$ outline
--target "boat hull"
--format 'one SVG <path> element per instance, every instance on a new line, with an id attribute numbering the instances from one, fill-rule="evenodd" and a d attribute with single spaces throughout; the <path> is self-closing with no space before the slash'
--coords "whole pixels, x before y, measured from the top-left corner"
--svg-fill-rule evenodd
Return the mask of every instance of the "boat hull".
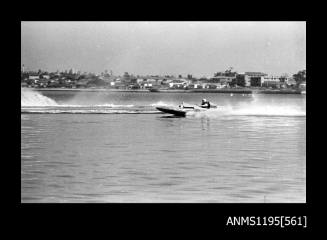
<path id="1" fill-rule="evenodd" d="M 181 116 L 185 117 L 187 112 L 194 112 L 207 111 L 208 109 L 208 108 L 201 106 L 197 105 L 193 105 L 183 104 L 182 106 L 176 107 L 166 107 L 164 106 L 156 107 L 156 109 L 162 112 L 172 114 L 176 116 Z M 214 105 L 212 103 L 210 108 L 217 108 L 217 105 Z"/>
<path id="2" fill-rule="evenodd" d="M 172 114 L 176 116 L 180 116 L 185 117 L 187 112 L 187 111 L 181 109 L 175 108 L 161 107 L 157 107 L 155 108 L 162 112 Z"/>

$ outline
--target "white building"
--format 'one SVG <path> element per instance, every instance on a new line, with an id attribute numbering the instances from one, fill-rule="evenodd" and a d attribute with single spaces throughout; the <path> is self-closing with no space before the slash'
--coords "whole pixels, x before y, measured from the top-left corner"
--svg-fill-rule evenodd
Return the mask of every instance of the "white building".
<path id="1" fill-rule="evenodd" d="M 261 81 L 261 86 L 266 87 L 279 87 L 283 84 L 285 84 L 280 81 L 280 76 L 264 76 L 263 79 L 262 83 Z"/>
<path id="2" fill-rule="evenodd" d="M 138 78 L 136 81 L 137 84 L 139 84 L 143 82 L 144 81 L 146 81 L 142 78 Z"/>
<path id="3" fill-rule="evenodd" d="M 305 90 L 306 90 L 306 82 L 304 82 L 300 84 L 299 87 L 300 89 Z"/>
<path id="4" fill-rule="evenodd" d="M 174 80 L 170 82 L 169 83 L 169 87 L 183 87 L 187 85 L 187 81 L 183 80 Z"/>
<path id="5" fill-rule="evenodd" d="M 280 76 L 264 76 L 263 78 L 263 82 L 270 81 L 280 82 Z"/>
<path id="6" fill-rule="evenodd" d="M 259 72 L 246 72 L 244 73 L 245 77 L 245 86 L 254 86 L 254 87 L 258 86 L 262 86 L 262 82 L 264 81 L 264 77 L 268 75 L 267 74 Z"/>
<path id="7" fill-rule="evenodd" d="M 29 76 L 29 80 L 38 80 L 39 78 L 38 74 L 37 76 Z"/>

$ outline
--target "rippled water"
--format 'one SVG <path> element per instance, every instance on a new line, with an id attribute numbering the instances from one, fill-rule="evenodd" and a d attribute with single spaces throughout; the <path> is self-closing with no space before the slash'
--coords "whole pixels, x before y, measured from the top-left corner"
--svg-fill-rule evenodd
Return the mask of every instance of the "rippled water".
<path id="1" fill-rule="evenodd" d="M 306 202 L 306 131 L 305 96 L 297 95 L 269 95 L 251 96 L 220 94 L 205 94 L 206 98 L 223 107 L 218 110 L 200 114 L 189 115 L 185 118 L 174 118 L 156 111 L 155 106 L 164 104 L 173 105 L 182 102 L 199 103 L 204 94 L 122 93 L 88 93 L 44 92 L 43 95 L 52 99 L 60 106 L 32 103 L 36 106 L 22 106 L 21 125 L 21 202 L 219 202 Z M 83 114 L 73 114 L 76 109 Z"/>

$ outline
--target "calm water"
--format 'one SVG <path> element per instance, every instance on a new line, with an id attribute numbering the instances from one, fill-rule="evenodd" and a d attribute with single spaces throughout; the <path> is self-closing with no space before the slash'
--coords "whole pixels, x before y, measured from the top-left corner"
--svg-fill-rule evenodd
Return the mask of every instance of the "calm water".
<path id="1" fill-rule="evenodd" d="M 255 202 L 306 202 L 306 100 L 304 95 L 259 95 L 180 93 L 103 93 L 45 92 L 41 93 L 22 90 L 21 139 L 21 202 L 215 202 L 220 203 Z M 175 105 L 182 102 L 198 104 L 204 97 L 223 107 L 217 110 L 189 115 L 185 118 L 174 118 L 156 111 L 155 106 L 162 105 Z"/>

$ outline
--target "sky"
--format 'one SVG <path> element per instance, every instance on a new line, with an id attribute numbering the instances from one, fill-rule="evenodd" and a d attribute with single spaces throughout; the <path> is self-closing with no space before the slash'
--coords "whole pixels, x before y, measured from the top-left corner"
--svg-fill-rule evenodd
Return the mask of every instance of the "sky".
<path id="1" fill-rule="evenodd" d="M 84 72 L 99 73 L 112 70 L 114 75 L 121 75 L 126 72 L 136 75 L 184 75 L 191 74 L 196 77 L 206 76 L 210 77 L 216 72 L 225 70 L 231 67 L 238 72 L 253 71 L 264 72 L 270 75 L 293 74 L 306 68 L 306 22 L 175 22 L 171 21 L 163 22 L 30 22 L 23 21 L 21 25 L 21 64 L 24 64 L 26 70 L 33 70 L 60 71 L 72 68 Z"/>

